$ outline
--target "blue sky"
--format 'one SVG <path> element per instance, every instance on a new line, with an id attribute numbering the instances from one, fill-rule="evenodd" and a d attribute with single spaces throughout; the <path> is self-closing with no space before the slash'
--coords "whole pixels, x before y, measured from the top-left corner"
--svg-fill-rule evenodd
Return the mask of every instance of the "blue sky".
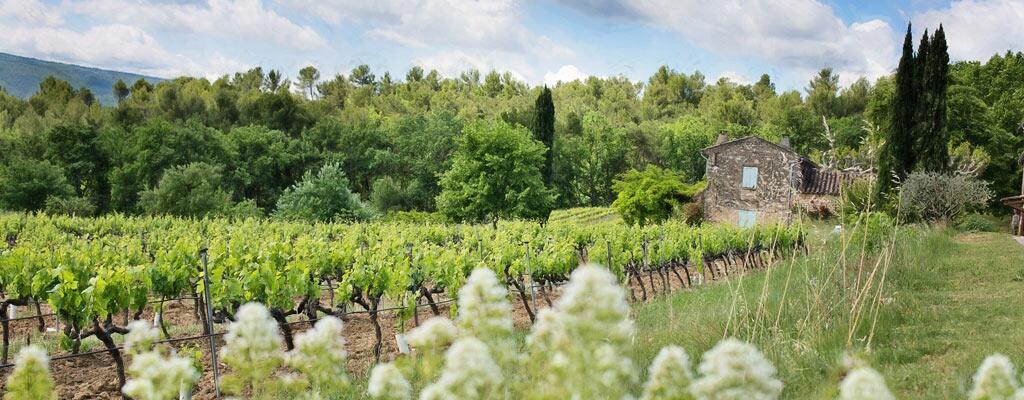
<path id="1" fill-rule="evenodd" d="M 953 60 L 984 59 L 999 51 L 1020 50 L 1024 40 L 1024 0 L 909 0 L 887 1 L 819 0 L 257 0 L 0 0 L 0 51 L 44 59 L 167 77 L 182 75 L 213 77 L 257 66 L 279 69 L 291 77 L 304 65 L 317 65 L 324 77 L 347 72 L 356 64 L 369 64 L 379 76 L 386 70 L 401 78 L 413 64 L 451 76 L 467 69 L 508 71 L 533 84 L 572 80 L 588 76 L 624 75 L 635 80 L 644 80 L 662 64 L 687 72 L 699 70 L 711 81 L 723 76 L 741 82 L 756 80 L 762 72 L 770 74 L 780 89 L 802 89 L 816 70 L 829 65 L 839 72 L 844 84 L 864 75 L 872 79 L 890 72 L 895 65 L 906 22 L 913 21 L 917 37 L 923 28 L 945 24 Z"/>

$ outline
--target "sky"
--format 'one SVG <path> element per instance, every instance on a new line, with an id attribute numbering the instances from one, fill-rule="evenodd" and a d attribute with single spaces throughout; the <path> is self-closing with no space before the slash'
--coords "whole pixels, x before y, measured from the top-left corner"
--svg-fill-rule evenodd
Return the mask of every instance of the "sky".
<path id="1" fill-rule="evenodd" d="M 873 80 L 894 70 L 907 23 L 913 23 L 915 37 L 944 24 L 953 60 L 985 60 L 995 53 L 1024 48 L 1024 0 L 478 0 L 0 0 L 0 52 L 166 78 L 185 75 L 213 78 L 257 66 L 280 70 L 290 78 L 306 65 L 316 66 L 324 78 L 349 71 L 358 64 L 368 64 L 379 77 L 385 70 L 400 79 L 413 64 L 453 77 L 468 69 L 508 71 L 531 84 L 552 84 L 591 76 L 621 76 L 644 81 L 662 64 L 689 73 L 700 70 L 711 82 L 723 76 L 740 83 L 754 81 L 767 72 L 780 90 L 803 89 L 818 69 L 832 67 L 845 85 L 863 76 Z"/>

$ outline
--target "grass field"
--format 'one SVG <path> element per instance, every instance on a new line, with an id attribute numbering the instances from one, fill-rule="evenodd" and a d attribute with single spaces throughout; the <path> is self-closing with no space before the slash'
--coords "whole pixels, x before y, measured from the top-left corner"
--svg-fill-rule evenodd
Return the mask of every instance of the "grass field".
<path id="1" fill-rule="evenodd" d="M 694 360 L 725 336 L 734 336 L 753 342 L 774 362 L 785 385 L 784 399 L 833 399 L 848 362 L 855 358 L 869 363 L 885 375 L 889 385 L 899 398 L 929 399 L 966 398 L 971 376 L 986 355 L 999 351 L 1019 364 L 1024 362 L 1024 310 L 1021 299 L 1024 294 L 1024 248 L 1007 235 L 994 233 L 962 234 L 913 227 L 877 252 L 861 252 L 855 238 L 847 246 L 835 237 L 830 245 L 818 244 L 811 255 L 781 262 L 776 268 L 698 290 L 684 292 L 636 307 L 638 334 L 635 359 L 642 365 L 649 362 L 663 345 L 676 344 L 685 347 Z M 828 233 L 812 235 L 817 243 Z"/>

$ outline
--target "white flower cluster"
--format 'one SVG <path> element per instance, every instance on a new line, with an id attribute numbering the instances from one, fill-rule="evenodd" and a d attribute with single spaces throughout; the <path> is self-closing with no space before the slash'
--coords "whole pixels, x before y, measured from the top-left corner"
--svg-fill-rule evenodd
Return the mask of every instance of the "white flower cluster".
<path id="1" fill-rule="evenodd" d="M 274 371 L 281 363 L 283 342 L 276 323 L 271 317 L 269 312 L 263 305 L 256 303 L 247 303 L 239 308 L 235 316 L 236 320 L 229 325 L 227 333 L 224 337 L 226 345 L 221 351 L 221 357 L 224 363 L 229 366 L 237 378 L 239 385 L 259 385 L 272 375 Z"/>
<path id="2" fill-rule="evenodd" d="M 839 400 L 895 400 L 895 397 L 888 388 L 882 375 L 870 367 L 857 367 L 848 373 L 841 383 Z"/>
<path id="3" fill-rule="evenodd" d="M 374 367 L 369 378 L 367 392 L 372 399 L 379 400 L 404 400 L 411 399 L 412 395 L 412 387 L 408 381 L 394 364 L 388 363 L 386 364 L 380 364 Z"/>
<path id="4" fill-rule="evenodd" d="M 973 379 L 973 387 L 969 394 L 969 400 L 1005 400 L 1013 399 L 1016 394 L 1024 398 L 1024 390 L 1018 392 L 1018 385 L 1013 364 L 1007 357 L 1001 354 L 994 354 L 987 357 L 982 363 L 976 372 Z"/>
<path id="5" fill-rule="evenodd" d="M 493 271 L 485 268 L 478 268 L 471 274 L 466 283 L 459 291 L 458 302 L 458 327 L 464 336 L 475 337 L 485 341 L 494 338 L 506 339 L 513 333 L 512 307 L 508 299 L 508 292 L 499 282 Z"/>
<path id="6" fill-rule="evenodd" d="M 539 313 L 532 333 L 527 339 L 529 349 L 535 359 L 540 379 L 546 387 L 560 396 L 586 398 L 600 397 L 611 398 L 620 397 L 629 386 L 636 381 L 638 375 L 629 353 L 635 326 L 629 316 L 630 310 L 623 290 L 609 270 L 592 265 L 580 267 L 573 272 L 569 283 L 553 309 L 547 309 Z"/>
<path id="7" fill-rule="evenodd" d="M 44 349 L 36 345 L 30 345 L 20 350 L 15 359 L 15 367 L 8 379 L 6 386 L 5 400 L 57 400 L 54 390 L 54 383 L 49 370 L 49 359 Z"/>
<path id="8" fill-rule="evenodd" d="M 753 345 L 731 338 L 722 341 L 703 355 L 699 370 L 701 376 L 691 386 L 691 393 L 699 400 L 769 400 L 778 398 L 782 389 L 782 382 L 775 378 L 775 368 Z"/>
<path id="9" fill-rule="evenodd" d="M 663 347 L 650 365 L 648 381 L 645 386 L 641 400 L 683 400 L 692 399 L 688 387 L 693 380 L 689 356 L 683 348 L 676 346 Z"/>
<path id="10" fill-rule="evenodd" d="M 153 346 L 160 338 L 160 331 L 146 321 L 137 320 L 129 323 L 127 327 L 129 331 L 125 336 L 125 348 L 129 354 L 138 354 L 152 350 Z"/>
<path id="11" fill-rule="evenodd" d="M 418 351 L 423 352 L 438 352 L 447 345 L 453 342 L 458 333 L 457 329 L 450 319 L 439 317 L 435 317 L 425 321 L 424 323 L 410 331 L 406 336 L 407 342 Z"/>
<path id="12" fill-rule="evenodd" d="M 123 393 L 137 400 L 164 400 L 177 398 L 181 392 L 189 390 L 199 377 L 199 373 L 195 369 L 190 360 L 172 355 L 165 357 L 156 351 L 149 351 L 133 356 L 128 372 L 132 378 L 122 388 Z"/>
<path id="13" fill-rule="evenodd" d="M 345 388 L 348 384 L 346 372 L 346 363 L 347 355 L 343 333 L 343 322 L 337 318 L 329 316 L 323 318 L 317 322 L 314 328 L 297 335 L 294 342 L 295 347 L 288 355 L 288 364 L 305 375 L 313 387 L 322 392 L 336 393 Z"/>
<path id="14" fill-rule="evenodd" d="M 478 339 L 472 338 L 462 338 L 455 342 L 445 354 L 445 367 L 439 379 L 434 383 L 426 387 L 421 394 L 420 400 L 471 400 L 492 398 L 492 392 L 500 386 L 503 380 L 503 375 L 502 371 L 491 357 L 486 345 Z"/>

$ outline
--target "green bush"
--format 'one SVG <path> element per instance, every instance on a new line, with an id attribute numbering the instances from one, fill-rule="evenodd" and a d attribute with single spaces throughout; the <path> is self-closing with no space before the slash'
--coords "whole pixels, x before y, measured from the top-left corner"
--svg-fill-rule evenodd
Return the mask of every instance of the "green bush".
<path id="1" fill-rule="evenodd" d="M 220 187 L 223 175 L 220 167 L 204 163 L 193 163 L 171 168 L 166 171 L 156 187 L 140 193 L 140 206 L 148 214 L 166 214 L 184 217 L 201 217 L 225 214 L 232 206 L 229 193 Z"/>
<path id="2" fill-rule="evenodd" d="M 83 217 L 93 216 L 96 212 L 96 206 L 88 199 L 83 197 L 67 196 L 61 197 L 55 196 L 51 196 L 47 198 L 45 205 L 45 210 L 47 214 L 56 215 L 69 215 Z"/>
<path id="3" fill-rule="evenodd" d="M 350 190 L 349 182 L 340 164 L 331 163 L 326 165 L 315 174 L 311 171 L 307 171 L 302 180 L 284 192 L 279 199 L 275 216 L 288 219 L 297 219 L 323 221 L 349 221 L 364 220 L 370 218 L 371 214 L 356 195 Z"/>
<path id="4" fill-rule="evenodd" d="M 956 229 L 965 232 L 993 232 L 999 230 L 991 217 L 978 213 L 969 213 L 958 218 L 955 225 Z"/>
<path id="5" fill-rule="evenodd" d="M 19 211 L 36 211 L 44 208 L 48 197 L 66 197 L 73 194 L 73 189 L 66 179 L 62 170 L 50 162 L 26 159 L 14 160 L 9 165 L 0 167 L 0 208 Z"/>
<path id="6" fill-rule="evenodd" d="M 448 220 L 443 214 L 435 212 L 411 211 L 396 211 L 394 212 L 390 212 L 384 215 L 381 221 L 387 223 L 399 223 L 422 224 L 440 224 L 448 222 Z"/>
<path id="7" fill-rule="evenodd" d="M 868 179 L 858 179 L 853 182 L 842 187 L 840 199 L 837 211 L 842 221 L 847 223 L 852 222 L 863 213 L 873 211 L 877 211 L 881 209 L 877 204 L 874 204 L 874 193 L 873 182 Z"/>
<path id="8" fill-rule="evenodd" d="M 627 223 L 643 225 L 665 220 L 684 202 L 692 198 L 693 194 L 702 187 L 702 182 L 691 186 L 684 184 L 681 176 L 672 171 L 650 165 L 643 171 L 632 170 L 624 174 L 612 185 L 616 193 L 616 198 L 612 205 Z"/>
<path id="9" fill-rule="evenodd" d="M 900 203 L 908 216 L 929 222 L 944 221 L 954 221 L 965 212 L 986 206 L 994 194 L 988 187 L 988 183 L 972 177 L 963 175 L 949 175 L 930 172 L 916 172 L 910 174 L 903 183 L 900 190 Z"/>

